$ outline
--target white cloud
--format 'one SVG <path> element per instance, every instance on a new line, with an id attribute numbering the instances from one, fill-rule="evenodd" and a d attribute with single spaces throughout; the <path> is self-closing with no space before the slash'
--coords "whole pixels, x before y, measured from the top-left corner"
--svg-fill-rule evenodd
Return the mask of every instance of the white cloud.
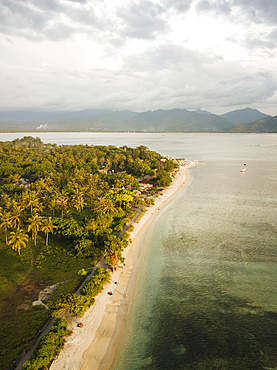
<path id="1" fill-rule="evenodd" d="M 102 108 L 142 110 L 164 108 L 180 108 L 201 107 L 217 113 L 245 105 L 265 111 L 270 114 L 277 114 L 275 101 L 277 71 L 276 66 L 277 22 L 275 1 L 247 0 L 158 0 L 71 0 L 0 0 L 0 34 L 1 62 L 0 89 L 1 96 L 0 109 L 13 108 L 32 108 L 63 109 Z"/>
<path id="2" fill-rule="evenodd" d="M 118 17 L 122 20 L 122 24 L 123 24 L 121 32 L 122 36 L 127 36 L 132 38 L 145 39 L 150 39 L 155 38 L 157 34 L 164 33 L 166 29 L 166 22 L 163 18 L 163 14 L 165 13 L 165 9 L 157 3 L 153 3 L 147 0 L 142 0 L 139 2 L 132 1 L 126 6 L 118 8 L 117 13 Z"/>

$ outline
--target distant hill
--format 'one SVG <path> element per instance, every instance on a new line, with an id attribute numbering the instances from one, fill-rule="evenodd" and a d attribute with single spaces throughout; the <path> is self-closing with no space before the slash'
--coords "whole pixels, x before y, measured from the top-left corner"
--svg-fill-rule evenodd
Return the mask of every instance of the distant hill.
<path id="1" fill-rule="evenodd" d="M 128 110 L 116 111 L 104 109 L 100 110 L 96 109 L 86 109 L 81 111 L 63 112 L 46 112 L 18 111 L 0 112 L 0 132 L 33 132 L 58 131 L 62 132 L 69 131 L 85 131 L 89 132 L 100 131 L 111 131 L 118 132 L 122 131 L 145 132 L 205 132 L 209 131 L 226 132 L 243 132 L 243 130 L 249 130 L 249 126 L 245 125 L 251 118 L 256 117 L 255 121 L 267 118 L 273 118 L 254 109 L 246 108 L 246 109 L 230 112 L 220 116 L 203 110 L 198 109 L 194 111 L 190 111 L 185 109 L 157 110 L 152 110 L 140 113 L 134 112 Z M 232 127 L 233 121 L 243 121 L 244 126 Z"/>
<path id="2" fill-rule="evenodd" d="M 264 133 L 277 133 L 277 116 L 273 117 L 270 116 L 253 122 L 248 123 L 236 124 L 235 124 L 223 130 L 225 132 L 242 133 L 246 132 L 251 133 L 249 132 Z"/>
<path id="3" fill-rule="evenodd" d="M 226 119 L 235 124 L 237 124 L 251 122 L 261 119 L 262 119 L 269 116 L 257 110 L 257 109 L 246 108 L 244 109 L 231 111 L 231 112 L 221 115 L 219 116 Z"/>
<path id="4" fill-rule="evenodd" d="M 80 119 L 84 117 L 98 116 L 112 112 L 112 110 L 85 109 L 81 111 L 58 111 L 52 112 L 30 111 L 21 110 L 13 111 L 4 111 L 0 112 L 0 123 L 4 122 L 8 123 L 9 122 L 14 122 L 22 123 L 24 122 L 29 123 L 33 122 L 42 123 L 46 123 L 49 121 L 59 121 L 74 118 Z"/>
<path id="5" fill-rule="evenodd" d="M 52 129 L 61 131 L 108 131 L 112 130 L 114 126 L 122 122 L 130 119 L 137 114 L 137 113 L 126 110 L 122 111 L 108 111 L 104 114 L 91 114 L 91 112 L 87 112 L 87 114 L 82 114 L 82 117 L 78 114 L 66 117 L 61 117 L 60 122 L 52 121 L 48 126 L 48 130 Z"/>
<path id="6" fill-rule="evenodd" d="M 220 130 L 230 125 L 230 122 L 218 116 L 211 114 L 199 113 L 193 112 L 183 109 L 173 109 L 171 110 L 158 110 L 139 113 L 129 120 L 121 123 L 113 127 L 113 130 L 122 131 L 144 131 L 151 132 L 162 131 L 166 132 L 183 131 Z"/>
<path id="7" fill-rule="evenodd" d="M 86 109 L 86 110 L 71 112 L 43 112 L 21 111 L 0 112 L 0 131 L 24 132 L 25 131 L 103 131 L 111 130 L 111 127 L 121 122 L 129 119 L 138 114 L 127 110 L 123 111 L 119 111 L 91 109 Z"/>

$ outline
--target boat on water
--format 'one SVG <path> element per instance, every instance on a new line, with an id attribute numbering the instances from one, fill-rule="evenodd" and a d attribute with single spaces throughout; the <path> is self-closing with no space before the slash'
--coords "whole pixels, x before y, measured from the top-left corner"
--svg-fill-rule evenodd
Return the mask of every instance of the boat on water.
<path id="1" fill-rule="evenodd" d="M 241 169 L 241 172 L 246 172 L 246 171 L 245 167 L 244 169 Z"/>

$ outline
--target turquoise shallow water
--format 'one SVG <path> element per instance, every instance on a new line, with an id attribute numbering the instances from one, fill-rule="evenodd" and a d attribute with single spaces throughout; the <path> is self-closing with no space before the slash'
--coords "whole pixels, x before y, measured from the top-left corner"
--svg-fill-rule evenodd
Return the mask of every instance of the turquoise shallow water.
<path id="1" fill-rule="evenodd" d="M 254 162 L 247 166 L 247 173 L 240 173 L 240 163 L 216 161 L 190 170 L 191 181 L 163 213 L 152 234 L 138 285 L 138 292 L 127 322 L 125 337 L 121 344 L 112 370 L 130 369 L 256 369 L 273 368 L 277 366 L 277 250 L 276 205 L 277 181 L 267 179 L 272 176 L 272 169 L 277 174 L 277 164 L 272 162 L 259 168 L 259 162 Z"/>
<path id="2" fill-rule="evenodd" d="M 277 135 L 235 134 L 74 134 L 45 134 L 42 141 L 68 144 L 87 143 L 137 146 L 142 144 L 163 154 L 192 159 L 196 158 L 205 163 L 189 170 L 190 182 L 161 213 L 153 231 L 145 239 L 150 239 L 138 283 L 136 296 L 127 319 L 125 334 L 118 350 L 112 370 L 215 369 L 268 369 L 277 368 L 277 163 Z M 239 172 L 246 161 L 246 173 Z M 1 133 L 0 140 L 5 140 Z"/>
<path id="3" fill-rule="evenodd" d="M 206 163 L 190 170 L 190 183 L 173 201 L 160 218 L 152 234 L 138 284 L 138 292 L 127 321 L 125 335 L 111 370 L 160 369 L 262 369 L 277 367 L 277 199 L 277 165 L 276 146 L 250 146 L 242 148 L 243 156 L 239 159 L 240 152 L 234 153 L 234 159 L 227 159 L 227 154 L 222 147 L 222 156 L 211 159 L 211 153 Z M 247 156 L 247 173 L 239 172 Z"/>

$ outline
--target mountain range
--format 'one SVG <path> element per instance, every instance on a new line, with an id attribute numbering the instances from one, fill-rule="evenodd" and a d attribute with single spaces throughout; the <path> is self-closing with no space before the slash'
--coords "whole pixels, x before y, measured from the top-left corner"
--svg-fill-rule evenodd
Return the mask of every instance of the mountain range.
<path id="1" fill-rule="evenodd" d="M 15 111 L 0 111 L 0 132 L 14 132 L 77 131 L 106 131 L 123 132 L 127 131 L 138 132 L 249 132 L 277 132 L 277 117 L 272 117 L 261 112 L 255 109 L 246 108 L 239 110 L 235 110 L 222 115 L 218 115 L 202 110 L 191 111 L 184 109 L 158 110 L 142 112 L 140 113 L 127 110 L 117 111 L 105 109 L 86 109 L 81 111 L 53 112 Z"/>

